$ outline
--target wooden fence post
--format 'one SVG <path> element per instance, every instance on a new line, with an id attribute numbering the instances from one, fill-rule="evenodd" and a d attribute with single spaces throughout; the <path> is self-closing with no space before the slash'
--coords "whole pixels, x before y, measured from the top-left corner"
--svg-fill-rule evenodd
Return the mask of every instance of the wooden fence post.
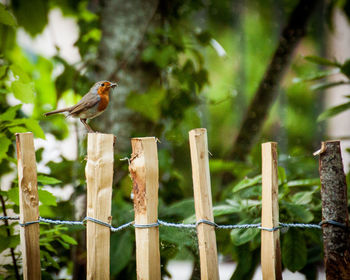
<path id="1" fill-rule="evenodd" d="M 278 188 L 277 147 L 277 143 L 274 142 L 262 143 L 262 219 L 261 223 L 263 228 L 271 229 L 279 226 Z M 273 231 L 262 230 L 261 231 L 261 263 L 263 279 L 267 280 L 278 279 L 282 279 L 281 257 L 280 248 L 279 230 Z"/>
<path id="2" fill-rule="evenodd" d="M 153 224 L 158 222 L 158 161 L 156 137 L 144 137 L 142 138 L 134 138 L 131 140 L 132 148 L 132 154 L 129 168 L 133 184 L 135 219 L 135 225 Z M 139 228 L 135 227 L 136 243 L 136 253 L 137 275 L 137 279 L 148 280 L 161 280 L 160 262 L 159 241 L 159 227 Z"/>
<path id="3" fill-rule="evenodd" d="M 113 147 L 114 135 L 110 134 L 88 133 L 88 148 L 86 170 L 85 168 L 87 183 L 87 217 L 93 218 L 109 224 L 111 223 L 111 204 L 112 192 L 113 170 L 113 162 L 114 158 Z M 91 279 L 95 280 L 102 279 L 110 279 L 110 228 L 88 220 L 87 223 L 87 279 Z"/>
<path id="4" fill-rule="evenodd" d="M 33 134 L 31 133 L 17 133 L 16 137 L 18 172 L 19 195 L 20 209 L 20 224 L 39 220 L 39 204 L 37 184 L 37 177 L 35 151 L 34 147 Z M 40 256 L 39 239 L 39 223 L 34 223 L 26 226 L 20 227 L 20 235 L 23 265 L 23 276 L 24 280 L 40 280 L 41 278 Z"/>
<path id="5" fill-rule="evenodd" d="M 327 280 L 344 279 L 350 280 L 350 242 L 349 219 L 347 204 L 347 189 L 346 178 L 344 173 L 340 147 L 340 141 L 328 141 L 322 143 L 321 150 L 317 153 L 320 155 L 319 162 L 319 170 L 321 183 L 322 213 L 322 219 L 325 223 L 323 225 L 324 256 L 324 260 Z M 344 225 L 344 227 L 338 226 L 325 221 L 334 221 Z"/>
<path id="6" fill-rule="evenodd" d="M 207 220 L 211 222 L 214 222 L 212 207 L 212 201 L 208 154 L 207 131 L 203 127 L 189 131 L 189 138 L 191 153 L 192 172 L 194 193 L 195 207 L 196 217 L 197 221 L 202 220 Z M 200 255 L 201 279 L 203 280 L 208 279 L 212 280 L 219 279 L 215 227 L 211 225 L 203 223 L 200 223 L 197 227 L 197 231 Z"/>

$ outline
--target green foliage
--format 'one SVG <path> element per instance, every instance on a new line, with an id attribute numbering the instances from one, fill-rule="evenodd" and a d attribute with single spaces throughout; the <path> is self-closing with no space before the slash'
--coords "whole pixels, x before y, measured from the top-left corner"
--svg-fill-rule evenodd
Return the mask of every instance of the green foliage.
<path id="1" fill-rule="evenodd" d="M 231 238 L 232 242 L 235 246 L 239 246 L 247 243 L 260 234 L 260 230 L 258 229 L 251 228 L 247 229 L 243 229 L 233 230 L 231 232 Z M 246 222 L 250 223 L 252 221 L 250 220 L 245 220 L 241 222 L 243 223 L 247 223 Z"/>
<path id="2" fill-rule="evenodd" d="M 23 27 L 30 35 L 34 36 L 42 32 L 44 28 L 48 22 L 48 1 L 42 0 L 34 0 L 30 1 L 22 0 L 13 0 L 12 3 L 13 12 L 17 19 L 19 25 Z"/>
<path id="3" fill-rule="evenodd" d="M 289 182 L 286 170 L 279 165 L 278 171 L 279 187 L 279 199 L 280 221 L 286 223 L 318 223 L 321 200 L 319 195 L 320 183 L 319 178 L 293 180 Z M 261 174 L 251 178 L 247 177 L 231 186 L 231 190 L 224 204 L 214 207 L 214 214 L 216 222 L 235 224 L 255 224 L 260 222 L 261 208 Z M 284 266 L 293 272 L 300 271 L 307 265 L 321 260 L 321 255 L 316 256 L 314 260 L 308 259 L 309 248 L 319 245 L 321 235 L 319 231 L 315 232 L 312 241 L 309 237 L 312 230 L 303 230 L 290 228 L 286 231 L 282 229 L 282 257 Z M 233 229 L 230 233 L 230 241 L 233 246 L 238 248 L 242 247 L 251 255 L 258 254 L 260 250 L 260 230 L 252 228 L 253 229 Z M 257 263 L 252 264 L 247 259 L 245 263 L 239 260 L 243 257 L 239 255 L 233 259 L 238 261 L 239 268 L 236 270 L 234 279 L 246 279 L 246 272 L 255 270 Z"/>
<path id="4" fill-rule="evenodd" d="M 318 64 L 318 65 L 329 66 L 341 67 L 341 64 L 338 62 L 326 59 L 321 57 L 315 56 L 305 56 L 305 59 L 311 62 Z"/>
<path id="5" fill-rule="evenodd" d="M 282 245 L 282 257 L 283 265 L 291 271 L 295 272 L 302 269 L 307 263 L 307 249 L 305 239 L 305 237 L 300 230 L 291 228 L 288 232 L 284 235 Z"/>
<path id="6" fill-rule="evenodd" d="M 111 266 L 111 275 L 118 275 L 129 263 L 129 262 L 133 260 L 133 248 L 134 238 L 131 232 L 129 230 L 127 231 L 116 234 L 111 235 L 111 260 L 117 260 L 118 258 L 118 262 L 114 262 Z"/>
<path id="7" fill-rule="evenodd" d="M 350 84 L 350 58 L 343 63 L 341 63 L 316 56 L 308 56 L 304 58 L 309 61 L 317 64 L 323 66 L 331 67 L 331 69 L 324 71 L 319 71 L 310 76 L 302 78 L 295 79 L 295 82 L 301 82 L 319 80 L 319 79 L 328 78 L 334 74 L 341 73 L 348 79 L 345 81 L 341 80 L 335 81 L 323 81 L 312 86 L 311 88 L 314 90 L 322 90 L 342 85 Z M 326 110 L 321 114 L 319 116 L 317 120 L 320 122 L 326 120 L 339 114 L 350 109 L 350 101 L 342 104 L 332 107 Z M 346 98 L 350 99 L 349 94 Z"/>
<path id="8" fill-rule="evenodd" d="M 165 92 L 160 89 L 156 88 L 151 90 L 147 93 L 140 94 L 134 93 L 130 94 L 127 100 L 126 105 L 131 109 L 141 114 L 152 121 L 156 122 L 159 120 L 161 113 L 161 109 L 159 105 L 161 104 L 165 97 Z M 144 104 L 148 104 L 149 107 L 144 106 Z"/>
<path id="9" fill-rule="evenodd" d="M 6 9 L 4 5 L 0 3 L 0 23 L 5 25 L 14 26 L 16 25 L 16 20 L 14 16 L 9 12 Z"/>
<path id="10" fill-rule="evenodd" d="M 37 181 L 42 184 L 45 185 L 55 185 L 60 183 L 63 182 L 55 178 L 49 176 L 43 175 L 38 175 L 37 177 Z"/>
<path id="11" fill-rule="evenodd" d="M 329 118 L 337 115 L 345 111 L 350 109 L 350 100 L 349 102 L 341 104 L 342 105 L 335 106 L 330 108 L 325 111 L 318 117 L 318 121 L 323 121 Z"/>
<path id="12" fill-rule="evenodd" d="M 68 228 L 61 225 L 57 225 L 51 228 L 41 225 L 40 228 L 40 235 L 39 242 L 40 248 L 41 264 L 47 272 L 56 272 L 60 271 L 62 264 L 63 259 L 66 263 L 68 257 L 64 260 L 64 257 L 60 259 L 58 258 L 59 252 L 64 249 L 69 250 L 72 246 L 77 245 L 76 240 L 67 234 Z M 53 279 L 52 278 L 49 273 L 48 275 L 49 279 Z"/>

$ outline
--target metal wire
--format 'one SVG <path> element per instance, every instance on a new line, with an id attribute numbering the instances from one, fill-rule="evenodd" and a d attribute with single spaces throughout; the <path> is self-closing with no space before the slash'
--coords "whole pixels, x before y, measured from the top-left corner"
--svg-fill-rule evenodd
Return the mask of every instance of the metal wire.
<path id="1" fill-rule="evenodd" d="M 23 227 L 38 223 L 43 223 L 65 225 L 80 225 L 84 226 L 87 220 L 101 225 L 110 228 L 112 232 L 117 232 L 132 226 L 136 228 L 147 228 L 163 226 L 166 227 L 182 228 L 187 229 L 195 229 L 198 225 L 203 223 L 214 227 L 218 229 L 245 229 L 254 228 L 267 231 L 274 231 L 278 230 L 282 228 L 295 228 L 318 229 L 322 229 L 322 225 L 330 225 L 340 227 L 345 229 L 348 227 L 344 224 L 336 221 L 330 220 L 325 220 L 317 224 L 293 223 L 279 223 L 279 227 L 270 228 L 262 227 L 261 223 L 251 224 L 240 224 L 224 225 L 220 225 L 208 220 L 203 219 L 191 224 L 179 223 L 173 223 L 159 220 L 155 223 L 147 224 L 136 224 L 132 221 L 124 224 L 118 227 L 114 227 L 110 224 L 106 222 L 90 217 L 85 217 L 82 221 L 78 221 L 56 220 L 45 218 L 39 217 L 39 219 L 35 221 L 30 221 L 23 223 L 18 223 Z M 16 216 L 0 216 L 0 220 L 20 220 L 20 217 Z"/>

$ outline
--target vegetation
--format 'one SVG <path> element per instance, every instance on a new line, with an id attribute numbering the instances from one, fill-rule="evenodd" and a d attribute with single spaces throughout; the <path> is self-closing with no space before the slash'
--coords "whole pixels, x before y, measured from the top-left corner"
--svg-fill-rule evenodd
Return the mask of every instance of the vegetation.
<path id="1" fill-rule="evenodd" d="M 38 148 L 36 156 L 41 172 L 38 177 L 41 217 L 75 220 L 85 205 L 76 206 L 78 200 L 82 201 L 85 193 L 84 162 L 86 147 L 85 132 L 80 124 L 67 121 L 63 116 L 43 117 L 43 113 L 56 108 L 58 103 L 75 104 L 96 80 L 114 80 L 120 85 L 113 94 L 109 109 L 100 117 L 90 123 L 100 131 L 117 135 L 114 188 L 112 210 L 113 226 L 133 220 L 133 207 L 130 195 L 132 186 L 126 162 L 119 160 L 130 155 L 130 138 L 136 136 L 155 136 L 159 138 L 160 198 L 159 213 L 160 219 L 175 222 L 195 220 L 188 141 L 188 130 L 202 126 L 208 129 L 215 221 L 219 223 L 256 223 L 260 221 L 261 204 L 260 142 L 273 140 L 279 143 L 280 220 L 284 222 L 318 223 L 321 218 L 320 188 L 317 161 L 312 155 L 326 137 L 323 121 L 350 108 L 350 100 L 342 105 L 323 111 L 322 93 L 325 89 L 350 83 L 350 61 L 340 62 L 323 58 L 326 30 L 334 28 L 332 22 L 333 9 L 340 9 L 350 18 L 350 1 L 333 0 L 326 4 L 321 1 L 273 0 L 219 1 L 184 0 L 162 1 L 131 1 L 109 0 L 104 1 L 10 0 L 0 2 L 0 139 L 1 215 L 18 213 L 18 187 L 16 179 L 11 179 L 9 186 L 5 186 L 6 178 L 15 178 L 16 167 L 14 133 L 32 131 L 36 138 L 62 140 L 76 134 L 77 158 L 69 160 L 62 155 L 48 163 L 43 155 L 51 151 L 46 148 Z M 84 278 L 84 233 L 83 228 L 43 225 L 40 234 L 40 246 L 44 279 L 59 279 L 60 275 L 68 275 L 74 279 Z M 281 233 L 283 267 L 306 274 L 307 279 L 316 279 L 318 266 L 322 263 L 322 239 L 319 231 L 289 229 Z M 239 262 L 231 279 L 250 279 L 260 261 L 260 233 L 255 228 L 246 230 L 217 231 L 219 253 L 227 260 Z M 73 20 L 78 28 L 78 37 L 74 45 L 79 53 L 79 61 L 74 62 L 62 52 L 62 44 L 52 35 L 53 54 L 48 55 L 27 46 L 22 38 L 35 38 L 44 32 L 50 32 L 53 10 Z M 170 259 L 192 259 L 195 264 L 191 279 L 198 279 L 198 254 L 194 231 L 160 228 L 162 275 L 170 275 L 165 266 Z M 111 279 L 135 279 L 134 235 L 131 229 L 111 234 Z M 0 252 L 11 260 L 5 265 L 0 266 L 0 279 L 17 279 L 21 260 L 18 249 L 19 237 L 15 222 L 0 225 L 0 237 L 7 242 L 0 243 Z M 295 38 L 288 38 L 295 43 L 280 53 L 275 49 L 282 44 L 280 35 L 282 26 L 288 26 L 283 30 L 304 30 Z M 303 2 L 313 2 L 302 26 L 292 20 L 294 14 L 298 17 Z M 248 115 L 258 113 L 261 117 L 257 128 L 242 125 Z M 73 190 L 69 198 L 58 198 L 52 194 L 52 189 L 67 192 L 70 186 Z M 233 142 L 237 134 L 249 137 L 249 145 L 243 141 Z M 342 73 L 344 78 L 330 82 L 327 77 L 336 73 Z M 260 88 L 268 83 L 274 95 L 266 95 Z M 262 101 L 256 106 L 248 106 L 259 94 Z M 245 151 L 238 157 L 236 151 Z"/>

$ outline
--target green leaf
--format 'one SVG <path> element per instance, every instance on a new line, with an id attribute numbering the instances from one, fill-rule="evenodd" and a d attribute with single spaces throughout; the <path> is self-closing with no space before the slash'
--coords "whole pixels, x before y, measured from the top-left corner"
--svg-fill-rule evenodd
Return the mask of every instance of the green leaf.
<path id="1" fill-rule="evenodd" d="M 333 69 L 324 71 L 319 71 L 311 74 L 305 77 L 301 77 L 295 78 L 293 80 L 294 83 L 298 83 L 308 81 L 312 81 L 320 79 L 336 74 L 340 72 L 340 69 L 336 68 L 337 69 Z"/>
<path id="2" fill-rule="evenodd" d="M 259 250 L 252 250 L 250 244 L 245 245 L 234 248 L 236 257 L 234 261 L 237 261 L 237 266 L 233 274 L 230 279 L 233 280 L 242 280 L 253 279 L 253 276 L 257 266 L 260 260 L 260 254 Z"/>
<path id="3" fill-rule="evenodd" d="M 20 239 L 19 235 L 15 235 L 9 236 L 5 235 L 4 237 L 1 233 L 0 237 L 2 241 L 1 243 L 0 241 L 0 253 L 9 248 L 15 248 L 19 245 L 20 241 Z"/>
<path id="4" fill-rule="evenodd" d="M 126 231 L 120 234 L 115 234 L 111 236 L 111 259 L 113 260 L 114 259 L 119 261 L 115 262 L 114 263 L 111 267 L 111 274 L 113 275 L 117 275 L 122 269 L 126 267 L 131 260 L 133 252 L 133 243 L 134 241 L 131 235 L 130 231 Z"/>
<path id="5" fill-rule="evenodd" d="M 7 127 L 12 127 L 20 125 L 25 125 L 27 119 L 23 118 L 17 118 L 15 119 L 10 122 L 5 123 L 4 126 Z"/>
<path id="6" fill-rule="evenodd" d="M 14 16 L 11 13 L 6 10 L 4 5 L 0 3 L 0 23 L 6 25 L 12 26 L 16 26 L 16 20 Z"/>
<path id="7" fill-rule="evenodd" d="M 0 67 L 0 79 L 1 79 L 5 78 L 5 76 L 7 72 L 8 67 L 7 65 L 3 65 L 1 66 Z M 1 89 L 0 93 L 6 93 L 6 90 L 5 89 Z"/>
<path id="8" fill-rule="evenodd" d="M 49 176 L 43 175 L 38 175 L 37 180 L 40 183 L 44 185 L 53 185 L 61 183 L 61 181 L 55 178 Z"/>
<path id="9" fill-rule="evenodd" d="M 20 126 L 16 126 L 12 127 L 9 127 L 8 130 L 12 133 L 14 134 L 19 133 L 23 133 L 28 132 L 28 129 Z"/>
<path id="10" fill-rule="evenodd" d="M 154 62 L 158 67 L 163 68 L 164 68 L 172 62 L 177 58 L 177 52 L 174 46 L 172 45 L 164 45 L 163 47 L 159 48 L 153 45 L 151 45 L 144 50 L 142 54 L 142 60 L 146 62 Z"/>
<path id="11" fill-rule="evenodd" d="M 0 162 L 5 158 L 7 157 L 7 152 L 12 142 L 3 134 L 0 134 Z"/>
<path id="12" fill-rule="evenodd" d="M 288 187 L 297 187 L 312 186 L 316 186 L 320 185 L 320 179 L 318 178 L 313 178 L 311 179 L 305 179 L 289 181 L 287 184 Z"/>
<path id="13" fill-rule="evenodd" d="M 319 83 L 311 86 L 310 89 L 313 90 L 318 90 L 325 89 L 338 86 L 341 85 L 348 84 L 348 82 L 344 81 L 329 82 L 327 81 L 328 82 Z"/>
<path id="14" fill-rule="evenodd" d="M 301 270 L 305 266 L 307 262 L 307 249 L 306 245 L 305 238 L 300 230 L 296 229 L 290 228 L 287 233 L 283 235 L 282 250 L 282 259 L 284 266 L 288 268 L 289 270 L 293 272 Z"/>
<path id="15" fill-rule="evenodd" d="M 284 168 L 280 166 L 278 166 L 278 172 L 279 184 L 282 184 L 286 182 L 287 181 L 287 177 L 286 172 Z"/>
<path id="16" fill-rule="evenodd" d="M 159 120 L 161 112 L 161 108 L 160 104 L 165 97 L 165 91 L 161 89 L 157 89 L 153 88 L 149 92 L 141 94 L 131 93 L 128 97 L 126 101 L 126 106 L 135 111 L 141 114 L 145 117 L 155 122 Z"/>
<path id="17" fill-rule="evenodd" d="M 10 238 L 10 242 L 7 244 L 9 248 L 16 248 L 20 243 L 20 236 L 18 235 L 13 235 L 8 238 Z"/>
<path id="18" fill-rule="evenodd" d="M 349 78 L 350 78 L 350 59 L 348 59 L 348 61 L 347 59 L 341 67 L 341 72 Z"/>
<path id="19" fill-rule="evenodd" d="M 294 204 L 299 204 L 303 205 L 310 203 L 312 199 L 313 191 L 302 191 L 304 192 L 299 192 L 293 195 L 291 199 Z"/>
<path id="20" fill-rule="evenodd" d="M 317 120 L 318 122 L 323 121 L 329 118 L 339 114 L 349 109 L 350 109 L 350 102 L 348 102 L 343 104 L 342 104 L 331 108 L 325 111 L 319 116 Z"/>
<path id="21" fill-rule="evenodd" d="M 293 221 L 297 221 L 302 223 L 306 223 L 311 222 L 314 218 L 313 214 L 303 205 L 294 204 L 290 203 L 284 203 L 284 204 L 289 215 L 292 219 Z"/>
<path id="22" fill-rule="evenodd" d="M 231 239 L 234 245 L 239 246 L 244 244 L 250 241 L 256 236 L 260 233 L 260 230 L 255 228 L 250 228 L 246 229 L 235 229 L 231 230 L 230 237 L 231 235 Z"/>
<path id="23" fill-rule="evenodd" d="M 0 120 L 3 121 L 9 121 L 14 119 L 18 110 L 21 109 L 22 105 L 23 104 L 19 104 L 11 107 L 4 112 L 5 113 L 0 114 Z"/>
<path id="24" fill-rule="evenodd" d="M 39 72 L 40 79 L 35 79 L 36 99 L 36 104 L 40 105 L 45 104 L 51 105 L 53 107 L 57 105 L 57 96 L 56 92 L 55 85 L 52 81 L 53 61 L 39 56 L 36 65 L 35 70 Z M 34 110 L 34 115 L 39 113 Z M 39 108 L 35 108 L 35 110 L 38 109 Z"/>
<path id="25" fill-rule="evenodd" d="M 55 254 L 57 254 L 57 251 L 50 243 L 46 242 L 40 242 L 40 246 L 44 246 L 47 250 Z"/>
<path id="26" fill-rule="evenodd" d="M 184 220 L 183 222 L 187 224 L 188 222 L 188 224 L 193 223 L 197 222 L 196 221 L 196 215 L 194 214 L 190 216 L 185 219 Z"/>
<path id="27" fill-rule="evenodd" d="M 3 242 L 0 242 L 0 253 L 1 253 L 8 248 L 8 244 L 7 240 L 8 242 L 8 237 L 4 236 L 2 236 L 0 235 L 1 240 L 3 240 Z"/>
<path id="28" fill-rule="evenodd" d="M 238 174 L 240 175 L 245 174 L 251 170 L 251 167 L 247 166 L 247 164 L 241 162 L 233 161 L 227 161 L 220 159 L 209 159 L 209 164 L 210 170 L 212 173 L 223 172 L 225 171 L 230 172 L 234 174 Z"/>
<path id="29" fill-rule="evenodd" d="M 263 176 L 259 175 L 253 178 L 246 178 L 241 181 L 236 185 L 233 187 L 232 192 L 234 193 L 239 191 L 253 186 L 259 184 L 261 184 L 262 180 L 261 182 L 262 177 Z"/>
<path id="30" fill-rule="evenodd" d="M 26 127 L 32 132 L 34 133 L 35 137 L 36 137 L 40 138 L 45 139 L 45 135 L 41 127 L 40 126 L 38 121 L 33 119 L 26 119 L 25 122 Z"/>
<path id="31" fill-rule="evenodd" d="M 21 82 L 26 83 L 30 83 L 31 81 L 31 80 L 27 73 L 19 66 L 15 64 L 14 64 L 10 66 L 10 68 L 13 73 L 16 79 L 17 76 Z"/>
<path id="32" fill-rule="evenodd" d="M 11 88 L 16 98 L 24 103 L 34 103 L 34 99 L 35 95 L 32 85 L 28 83 L 24 83 L 19 81 L 15 81 L 11 83 Z"/>
<path id="33" fill-rule="evenodd" d="M 235 213 L 239 213 L 241 210 L 241 208 L 238 202 L 236 206 L 230 205 L 221 205 L 213 207 L 213 212 L 215 217 L 223 215 Z"/>
<path id="34" fill-rule="evenodd" d="M 167 207 L 163 207 L 165 208 L 161 210 L 161 215 L 164 216 L 168 216 L 172 217 L 177 216 L 185 218 L 193 214 L 194 212 L 194 202 L 193 198 L 188 198 L 190 199 L 184 199 L 178 202 L 174 203 Z"/>
<path id="35" fill-rule="evenodd" d="M 49 8 L 48 5 L 48 1 L 44 0 L 17 0 L 16 5 L 12 5 L 13 7 L 13 11 L 18 21 L 18 24 L 24 27 L 25 30 L 33 36 L 41 33 L 44 29 L 48 22 L 48 12 Z"/>
<path id="36" fill-rule="evenodd" d="M 48 263 L 54 267 L 59 270 L 60 268 L 59 264 L 55 261 L 47 251 L 42 250 L 40 251 L 41 257 L 42 258 L 48 262 Z"/>
<path id="37" fill-rule="evenodd" d="M 45 205 L 50 206 L 57 206 L 56 199 L 56 197 L 48 191 L 47 190 L 39 189 L 38 188 L 38 193 L 40 202 Z"/>
<path id="38" fill-rule="evenodd" d="M 7 193 L 8 198 L 18 206 L 19 204 L 19 188 L 17 187 L 13 187 L 15 188 L 11 188 Z"/>
<path id="39" fill-rule="evenodd" d="M 328 60 L 328 59 L 316 56 L 306 56 L 305 59 L 311 62 L 321 65 L 328 66 L 332 66 L 339 67 L 342 65 L 338 63 L 339 62 Z"/>
<path id="40" fill-rule="evenodd" d="M 65 234 L 61 234 L 60 236 L 63 241 L 67 243 L 72 245 L 76 245 L 78 244 L 76 240 L 70 236 Z"/>

